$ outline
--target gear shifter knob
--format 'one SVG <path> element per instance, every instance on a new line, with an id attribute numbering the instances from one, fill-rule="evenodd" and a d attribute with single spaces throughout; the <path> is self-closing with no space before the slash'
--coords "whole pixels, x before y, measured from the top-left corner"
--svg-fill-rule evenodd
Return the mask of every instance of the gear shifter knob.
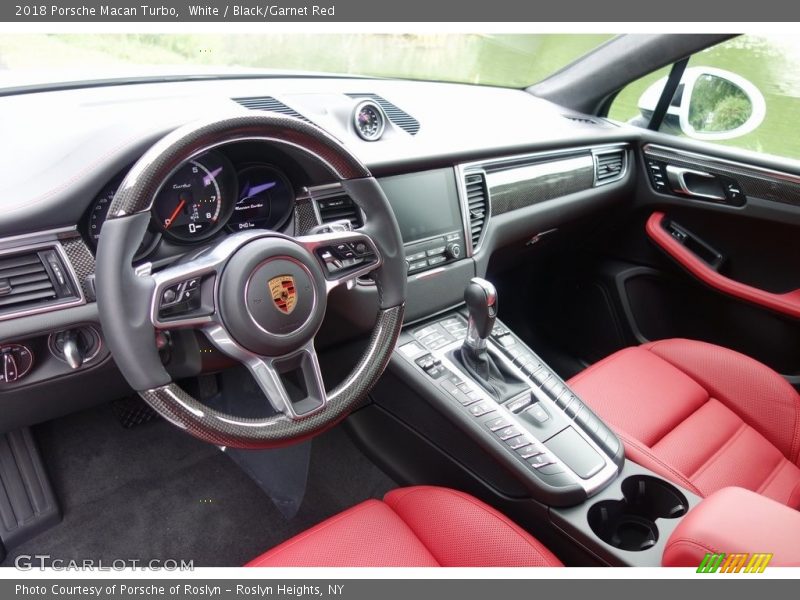
<path id="1" fill-rule="evenodd" d="M 465 290 L 464 297 L 469 313 L 469 319 L 467 335 L 464 344 L 475 351 L 485 348 L 486 340 L 491 334 L 497 315 L 497 293 L 493 284 L 483 278 L 472 278 Z"/>

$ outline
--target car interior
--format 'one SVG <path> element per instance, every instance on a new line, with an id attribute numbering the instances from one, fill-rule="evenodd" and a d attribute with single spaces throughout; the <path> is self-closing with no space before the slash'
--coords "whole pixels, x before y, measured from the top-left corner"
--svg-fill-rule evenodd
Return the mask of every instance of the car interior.
<path id="1" fill-rule="evenodd" d="M 0 535 L 4 567 L 21 555 L 46 554 L 52 559 L 184 559 L 200 566 L 698 566 L 708 552 L 772 552 L 772 565 L 800 565 L 800 275 L 800 162 L 609 119 L 608 106 L 625 85 L 666 66 L 672 70 L 649 118 L 667 119 L 688 57 L 730 38 L 722 35 L 628 35 L 617 37 L 528 89 L 352 76 L 275 74 L 34 85 L 0 91 L 4 196 L 0 224 Z"/>

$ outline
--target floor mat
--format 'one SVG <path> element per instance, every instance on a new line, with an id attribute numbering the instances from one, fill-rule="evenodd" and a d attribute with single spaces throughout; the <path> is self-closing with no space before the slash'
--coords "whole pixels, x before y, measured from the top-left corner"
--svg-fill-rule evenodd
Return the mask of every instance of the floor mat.
<path id="1" fill-rule="evenodd" d="M 37 426 L 35 433 L 64 514 L 63 523 L 10 551 L 2 566 L 12 566 L 17 554 L 46 554 L 58 560 L 102 559 L 106 564 L 116 559 L 160 559 L 193 560 L 196 566 L 239 566 L 269 548 L 324 519 L 367 498 L 379 497 L 396 485 L 354 446 L 347 434 L 338 427 L 313 440 L 307 493 L 298 514 L 287 521 L 260 488 L 218 448 L 199 442 L 160 419 L 127 430 L 121 427 L 109 404 Z"/>

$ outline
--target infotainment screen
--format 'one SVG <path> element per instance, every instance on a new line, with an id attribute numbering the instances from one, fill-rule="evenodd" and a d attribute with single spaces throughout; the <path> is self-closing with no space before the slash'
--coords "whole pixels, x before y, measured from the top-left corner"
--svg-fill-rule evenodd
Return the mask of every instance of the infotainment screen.
<path id="1" fill-rule="evenodd" d="M 454 171 L 448 168 L 378 179 L 395 214 L 405 244 L 455 231 L 461 231 L 463 227 L 461 219 Z"/>

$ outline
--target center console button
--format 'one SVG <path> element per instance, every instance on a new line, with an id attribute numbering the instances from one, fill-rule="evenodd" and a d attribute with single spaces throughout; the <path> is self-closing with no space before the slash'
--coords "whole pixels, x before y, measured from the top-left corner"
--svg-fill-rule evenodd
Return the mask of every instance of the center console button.
<path id="1" fill-rule="evenodd" d="M 526 436 L 522 435 L 523 436 L 518 436 L 508 439 L 505 443 L 512 449 L 517 450 L 524 447 L 528 446 L 532 443 Z"/>
<path id="2" fill-rule="evenodd" d="M 550 391 L 552 398 L 556 399 L 564 393 L 567 389 L 565 385 L 557 381 Z"/>
<path id="3" fill-rule="evenodd" d="M 553 475 L 566 472 L 565 471 L 564 467 L 556 463 L 548 464 L 536 467 L 538 473 L 548 475 Z"/>
<path id="4" fill-rule="evenodd" d="M 599 420 L 585 407 L 583 407 L 583 410 L 578 414 L 577 419 L 578 423 L 591 433 L 596 433 L 600 425 Z"/>
<path id="5" fill-rule="evenodd" d="M 514 346 L 513 346 L 509 348 L 506 348 L 506 354 L 512 358 L 512 360 L 517 358 L 521 356 L 524 352 L 518 348 Z"/>
<path id="6" fill-rule="evenodd" d="M 539 401 L 526 411 L 526 414 L 531 416 L 537 423 L 544 423 L 550 419 L 550 415 L 542 405 Z"/>
<path id="7" fill-rule="evenodd" d="M 437 327 L 434 325 L 430 325 L 423 328 L 416 330 L 414 333 L 417 337 L 422 338 L 434 333 L 438 331 Z"/>
<path id="8" fill-rule="evenodd" d="M 516 340 L 513 336 L 509 335 L 504 335 L 496 340 L 505 348 L 509 348 L 516 345 Z"/>
<path id="9" fill-rule="evenodd" d="M 544 373 L 548 371 L 545 366 L 541 364 L 538 360 L 534 360 L 527 364 L 524 369 L 526 374 L 530 377 L 533 376 L 535 377 L 537 373 Z"/>
<path id="10" fill-rule="evenodd" d="M 529 464 L 536 469 L 538 469 L 547 465 L 553 464 L 556 460 L 550 454 L 546 453 L 542 453 L 528 459 L 528 464 Z"/>
<path id="11" fill-rule="evenodd" d="M 564 408 L 570 401 L 573 396 L 569 390 L 565 388 L 564 392 L 556 397 L 556 403 L 560 408 Z"/>
<path id="12" fill-rule="evenodd" d="M 570 400 L 568 404 L 565 406 L 564 410 L 568 417 L 573 418 L 575 417 L 580 409 L 583 405 L 577 397 L 573 395 Z"/>
<path id="13" fill-rule="evenodd" d="M 522 435 L 522 432 L 514 426 L 509 426 L 499 430 L 495 432 L 498 437 L 502 440 L 507 440 L 513 437 Z"/>
<path id="14" fill-rule="evenodd" d="M 550 372 L 543 368 L 533 373 L 532 378 L 538 383 L 540 387 L 544 385 L 551 377 Z"/>
<path id="15" fill-rule="evenodd" d="M 529 445 L 521 448 L 517 450 L 518 454 L 524 459 L 528 459 L 543 453 L 543 451 L 533 445 Z"/>
<path id="16" fill-rule="evenodd" d="M 435 256 L 430 258 L 429 258 L 427 262 L 429 266 L 433 266 L 442 263 L 446 261 L 446 257 L 442 256 Z"/>
<path id="17" fill-rule="evenodd" d="M 542 389 L 552 395 L 554 389 L 561 384 L 552 376 L 542 387 Z"/>
<path id="18" fill-rule="evenodd" d="M 486 423 L 486 426 L 493 432 L 506 427 L 510 425 L 507 419 L 503 417 L 499 417 L 491 420 Z"/>
<path id="19" fill-rule="evenodd" d="M 533 400 L 527 392 L 524 396 L 510 400 L 505 406 L 508 410 L 514 413 L 518 413 L 531 404 Z"/>
<path id="20" fill-rule="evenodd" d="M 499 324 L 495 324 L 492 330 L 492 336 L 497 337 L 505 335 L 511 332 L 508 329 L 503 326 Z"/>
<path id="21" fill-rule="evenodd" d="M 479 417 L 494 411 L 495 408 L 484 402 L 478 402 L 468 407 L 469 412 L 475 417 Z"/>

